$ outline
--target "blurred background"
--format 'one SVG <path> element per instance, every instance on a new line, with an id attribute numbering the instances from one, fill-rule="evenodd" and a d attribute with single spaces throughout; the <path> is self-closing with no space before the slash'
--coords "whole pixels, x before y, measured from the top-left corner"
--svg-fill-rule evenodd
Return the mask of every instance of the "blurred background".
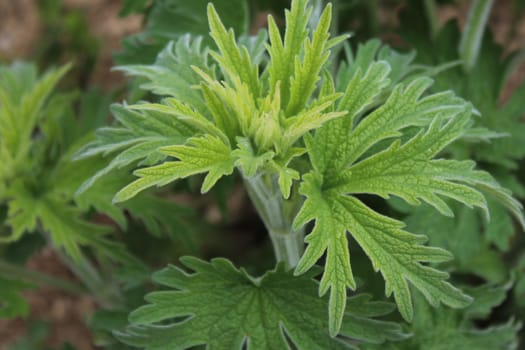
<path id="1" fill-rule="evenodd" d="M 0 0 L 0 63 L 9 64 L 18 60 L 35 62 L 40 70 L 72 62 L 73 67 L 59 87 L 64 90 L 95 91 L 106 98 L 103 103 L 141 97 L 133 82 L 111 68 L 116 65 L 134 63 L 151 64 L 159 50 L 170 40 L 180 35 L 184 27 L 170 16 L 182 2 L 175 0 Z M 90 296 L 72 294 L 44 286 L 23 293 L 30 305 L 30 312 L 26 319 L 0 320 L 0 350 L 42 349 L 42 344 L 52 349 L 71 349 L 90 350 L 97 349 L 85 322 L 98 306 Z M 406 49 L 411 46 L 404 40 L 403 31 L 410 30 L 412 23 L 404 22 L 400 14 L 415 1 L 379 1 L 339 0 L 340 18 L 338 32 L 354 32 L 352 44 L 374 37 L 380 37 L 383 41 L 401 49 Z M 505 57 L 512 53 L 525 51 L 525 1 L 495 0 L 489 19 L 489 27 L 495 41 L 502 47 L 501 56 Z M 248 253 L 239 259 L 251 260 L 249 250 L 269 245 L 264 239 L 264 230 L 253 224 L 254 213 L 246 204 L 246 199 L 242 191 L 232 185 L 231 194 L 227 204 L 229 211 L 228 225 L 238 230 L 229 230 L 238 244 L 229 254 L 234 256 Z M 41 272 L 67 280 L 75 280 L 74 276 L 61 262 L 52 249 L 40 248 L 24 263 L 29 270 Z M 270 12 L 280 18 L 288 2 L 283 0 L 247 0 L 250 4 L 249 25 L 248 32 L 253 33 L 266 25 L 266 17 Z M 443 23 L 456 18 L 459 28 L 466 19 L 470 1 L 450 1 L 436 1 L 439 22 Z M 508 99 L 525 78 L 525 66 L 521 59 L 499 95 L 501 104 Z M 190 198 L 185 201 L 194 203 L 210 224 L 220 224 L 220 205 L 212 201 L 198 202 Z M 213 251 L 202 255 L 213 256 L 222 253 Z M 109 112 L 106 108 L 106 116 L 109 121 Z"/>

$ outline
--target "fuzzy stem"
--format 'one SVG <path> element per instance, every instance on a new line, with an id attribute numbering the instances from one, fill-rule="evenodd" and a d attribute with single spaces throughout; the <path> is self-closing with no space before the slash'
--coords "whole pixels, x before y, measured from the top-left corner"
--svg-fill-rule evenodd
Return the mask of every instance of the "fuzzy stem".
<path id="1" fill-rule="evenodd" d="M 291 231 L 284 234 L 270 231 L 269 233 L 274 250 L 277 262 L 284 262 L 288 269 L 294 268 L 298 263 L 304 250 L 304 228 L 296 231 Z"/>
<path id="2" fill-rule="evenodd" d="M 292 229 L 293 213 L 288 212 L 285 207 L 286 201 L 281 194 L 275 175 L 256 174 L 255 176 L 249 178 L 245 178 L 245 182 L 248 194 L 266 227 L 271 239 L 277 261 L 285 263 L 287 269 L 295 268 L 304 250 L 304 228 L 296 230 Z"/>

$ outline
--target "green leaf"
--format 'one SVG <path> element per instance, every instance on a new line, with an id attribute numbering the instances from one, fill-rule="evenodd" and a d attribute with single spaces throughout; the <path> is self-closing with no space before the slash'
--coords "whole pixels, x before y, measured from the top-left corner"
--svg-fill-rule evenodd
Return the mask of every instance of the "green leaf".
<path id="1" fill-rule="evenodd" d="M 201 219 L 191 208 L 182 206 L 176 202 L 160 198 L 145 193 L 137 196 L 121 204 L 122 208 L 129 212 L 132 217 L 143 222 L 149 233 L 157 237 L 166 236 L 177 242 L 181 240 L 189 247 L 194 248 L 194 238 L 191 234 L 195 234 L 195 221 Z M 109 192 L 111 196 L 115 192 Z"/>
<path id="2" fill-rule="evenodd" d="M 223 24 L 214 6 L 210 3 L 207 11 L 210 34 L 218 48 L 219 52 L 212 51 L 210 53 L 218 64 L 220 68 L 229 78 L 234 79 L 238 77 L 242 83 L 246 84 L 253 97 L 258 96 L 260 91 L 259 74 L 259 70 L 257 65 L 252 63 L 250 55 L 246 47 L 237 45 L 233 29 L 228 31 Z"/>
<path id="3" fill-rule="evenodd" d="M 297 114 L 306 107 L 307 102 L 309 101 L 318 81 L 321 70 L 327 61 L 330 55 L 329 47 L 335 43 L 329 43 L 329 33 L 331 22 L 331 16 L 332 8 L 330 2 L 325 8 L 320 18 L 316 28 L 312 35 L 312 39 L 306 39 L 304 42 L 304 56 L 301 61 L 300 55 L 295 55 L 294 70 L 294 74 L 291 79 L 290 86 L 290 100 L 286 108 L 286 114 L 289 116 Z M 346 40 L 346 36 L 341 38 Z"/>
<path id="4" fill-rule="evenodd" d="M 403 223 L 376 213 L 354 197 L 346 196 L 335 190 L 323 190 L 323 185 L 313 173 L 303 177 L 303 183 L 300 190 L 307 198 L 293 225 L 299 227 L 315 219 L 314 229 L 304 240 L 309 244 L 296 269 L 296 274 L 300 274 L 310 269 L 326 250 L 327 254 L 324 273 L 320 286 L 320 293 L 324 294 L 330 287 L 330 330 L 333 335 L 338 331 L 345 307 L 346 291 L 347 287 L 356 289 L 350 265 L 346 232 L 350 233 L 369 257 L 376 271 L 381 271 L 386 283 L 386 296 L 393 293 L 400 312 L 406 320 L 411 320 L 413 312 L 410 291 L 408 285 L 409 281 L 422 292 L 431 304 L 436 306 L 441 302 L 453 307 L 461 307 L 466 305 L 471 299 L 445 281 L 448 274 L 421 264 L 428 262 L 436 263 L 449 260 L 452 255 L 441 249 L 422 246 L 427 239 L 423 236 L 417 236 L 402 230 Z"/>
<path id="5" fill-rule="evenodd" d="M 496 139 L 492 139 L 490 143 L 481 143 L 473 147 L 471 143 L 458 144 L 455 149 L 472 158 L 495 165 L 514 170 L 517 166 L 517 161 L 525 156 L 525 123 L 521 120 L 525 111 L 522 98 L 525 89 L 525 84 L 521 84 L 504 104 L 500 99 L 506 79 L 506 75 L 515 70 L 512 63 L 512 56 L 503 58 L 503 48 L 494 42 L 489 30 L 487 30 L 480 45 L 479 53 L 476 64 L 469 71 L 465 71 L 460 67 L 455 67 L 444 71 L 437 75 L 433 90 L 438 91 L 451 88 L 459 95 L 471 101 L 476 108 L 481 114 L 481 118 L 476 118 L 473 127 L 488 129 L 498 134 L 507 136 Z M 460 33 L 456 23 L 450 22 L 441 31 L 435 41 L 424 40 L 420 37 L 409 37 L 408 31 L 405 35 L 420 53 L 417 59 L 426 64 L 438 65 L 458 59 L 457 49 Z M 485 6 L 486 1 L 479 1 L 475 6 Z M 409 28 L 413 34 L 415 28 Z"/>
<path id="6" fill-rule="evenodd" d="M 316 222 L 311 233 L 306 237 L 305 241 L 308 245 L 295 270 L 296 274 L 301 274 L 309 270 L 327 250 L 325 269 L 320 285 L 319 293 L 323 296 L 330 288 L 329 318 L 330 334 L 335 336 L 340 329 L 345 309 L 347 296 L 346 288 L 356 289 L 356 284 L 351 269 L 347 238 L 346 237 L 346 224 L 339 215 L 330 199 L 325 198 L 321 188 L 322 184 L 314 175 L 304 175 L 300 191 L 307 198 L 300 211 L 297 215 L 294 222 L 294 227 L 300 227 L 315 218 Z"/>
<path id="7" fill-rule="evenodd" d="M 283 41 L 276 23 L 272 16 L 268 16 L 269 34 L 270 44 L 267 49 L 271 59 L 268 65 L 269 83 L 272 96 L 277 88 L 280 88 L 281 104 L 283 110 L 288 104 L 291 97 L 291 77 L 295 76 L 296 62 L 296 57 L 300 57 L 303 47 L 308 35 L 308 31 L 307 27 L 312 9 L 308 4 L 307 0 L 292 1 L 291 10 L 286 10 L 285 14 L 286 18 L 286 29 Z"/>
<path id="8" fill-rule="evenodd" d="M 442 350 L 451 349 L 478 349 L 482 350 L 503 349 L 518 349 L 518 334 L 521 324 L 512 320 L 499 324 L 490 324 L 482 329 L 477 324 L 481 319 L 485 319 L 494 307 L 500 304 L 505 298 L 506 291 L 509 286 L 495 286 L 486 285 L 475 288 L 468 288 L 469 292 L 476 297 L 473 303 L 463 313 L 455 310 L 441 308 L 435 309 L 428 307 L 421 295 L 415 295 L 416 313 L 410 330 L 414 335 L 409 340 L 393 343 L 391 348 L 386 344 L 381 348 L 408 349 Z"/>
<path id="9" fill-rule="evenodd" d="M 343 143 L 342 152 L 338 165 L 345 166 L 353 163 L 373 145 L 385 139 L 400 136 L 400 130 L 410 126 L 423 126 L 428 125 L 431 119 L 439 114 L 453 116 L 458 113 L 464 111 L 466 103 L 449 92 L 445 92 L 422 97 L 423 94 L 433 82 L 428 78 L 417 78 L 407 85 L 400 84 L 396 86 L 387 101 L 358 124 L 347 137 L 349 141 Z"/>
<path id="10" fill-rule="evenodd" d="M 123 0 L 121 7 L 121 10 L 119 14 L 121 16 L 128 16 L 134 13 L 138 12 L 142 12 L 147 6 L 149 2 L 149 0 Z"/>
<path id="11" fill-rule="evenodd" d="M 150 18 L 148 31 L 160 36 L 168 37 L 172 37 L 177 34 L 193 33 L 203 35 L 207 34 L 208 30 L 208 24 L 206 20 L 206 8 L 210 1 L 206 0 L 196 0 L 191 2 L 187 2 L 180 0 L 166 0 L 158 3 L 154 8 Z M 227 2 L 219 1 L 212 1 L 218 12 L 224 17 L 224 21 L 228 27 L 232 27 L 237 33 L 246 33 L 248 30 L 248 5 L 245 1 L 237 0 Z"/>
<path id="12" fill-rule="evenodd" d="M 269 151 L 264 153 L 260 155 L 256 155 L 249 139 L 247 138 L 237 137 L 237 144 L 238 148 L 231 153 L 236 158 L 235 165 L 239 167 L 242 171 L 245 177 L 250 177 L 254 176 L 259 169 L 271 160 L 274 156 L 274 152 Z"/>
<path id="13" fill-rule="evenodd" d="M 448 263 L 454 270 L 464 273 L 472 273 L 494 283 L 499 283 L 508 278 L 508 270 L 501 256 L 495 251 L 486 238 L 482 224 L 483 220 L 481 213 L 461 205 L 457 202 L 448 201 L 447 205 L 454 211 L 454 217 L 448 217 L 436 214 L 435 209 L 428 205 L 423 204 L 417 207 L 410 207 L 405 204 L 401 210 L 409 214 L 404 219 L 408 230 L 412 232 L 424 232 L 429 238 L 429 244 L 440 247 L 449 251 L 454 255 L 454 260 Z M 491 222 L 500 220 L 495 216 L 499 214 L 491 211 Z M 401 206 L 396 200 L 396 209 Z"/>
<path id="14" fill-rule="evenodd" d="M 344 94 L 339 103 L 338 111 L 347 111 L 345 118 L 341 118 L 330 123 L 330 127 L 326 126 L 317 130 L 313 138 L 306 138 L 307 144 L 314 144 L 319 147 L 310 147 L 310 158 L 314 166 L 323 171 L 331 171 L 330 169 L 342 166 L 343 161 L 335 154 L 342 154 L 341 146 L 348 137 L 353 123 L 353 119 L 357 116 L 373 103 L 377 97 L 388 84 L 387 76 L 389 71 L 388 65 L 383 62 L 375 62 L 365 71 L 358 70 L 348 84 Z M 319 154 L 315 150 L 320 150 Z"/>
<path id="15" fill-rule="evenodd" d="M 119 335 L 120 340 L 129 345 L 149 350 L 160 349 L 185 349 L 193 346 L 204 345 L 211 349 L 238 349 L 245 345 L 247 349 L 286 349 L 292 346 L 302 349 L 337 349 L 354 348 L 351 342 L 343 338 L 333 338 L 329 336 L 325 319 L 326 299 L 317 298 L 317 284 L 313 279 L 315 273 L 309 273 L 295 278 L 280 265 L 275 270 L 267 272 L 263 277 L 255 278 L 236 268 L 226 259 L 215 259 L 208 263 L 198 259 L 186 257 L 181 262 L 193 271 L 188 273 L 179 268 L 171 266 L 154 275 L 155 281 L 174 290 L 158 291 L 145 296 L 149 304 L 138 309 L 129 316 L 133 325 L 126 333 Z M 400 339 L 404 337 L 399 326 L 394 323 L 377 320 L 371 318 L 388 314 L 391 310 L 391 304 L 370 301 L 370 296 L 360 295 L 349 299 L 349 305 L 356 305 L 345 316 L 345 327 L 341 334 L 346 337 L 351 337 L 360 329 L 357 339 L 361 341 L 379 343 L 387 339 Z"/>
<path id="16" fill-rule="evenodd" d="M 389 88 L 387 64 L 373 61 L 379 47 L 379 42 L 372 42 L 360 48 L 351 69 L 346 67 L 342 79 L 349 84 L 337 107 L 339 111 L 348 110 L 347 115 L 324 125 L 312 136 L 305 139 L 313 169 L 311 173 L 303 176 L 300 192 L 307 198 L 294 223 L 296 229 L 315 219 L 314 229 L 305 239 L 308 246 L 296 269 L 297 274 L 305 272 L 326 252 L 325 271 L 320 287 L 321 295 L 330 289 L 330 330 L 334 335 L 339 328 L 345 306 L 344 302 L 347 288 L 355 288 L 348 252 L 346 232 L 350 233 L 372 261 L 375 270 L 381 271 L 386 282 L 386 295 L 393 293 L 402 316 L 407 320 L 412 319 L 413 310 L 408 281 L 420 290 L 433 306 L 441 302 L 452 307 L 463 307 L 471 300 L 446 281 L 447 274 L 422 264 L 442 262 L 451 259 L 450 253 L 440 249 L 424 247 L 425 237 L 414 235 L 402 230 L 404 224 L 374 212 L 351 194 L 375 194 L 385 198 L 395 195 L 414 205 L 425 201 L 447 216 L 453 213 L 441 196 L 449 197 L 469 206 L 476 206 L 488 211 L 484 194 L 496 197 L 504 205 L 523 223 L 522 206 L 486 172 L 474 170 L 475 162 L 438 159 L 433 159 L 451 143 L 464 135 L 472 124 L 470 118 L 471 106 L 450 91 L 424 95 L 433 82 L 427 77 L 414 78 L 407 84 L 397 83 L 386 100 L 380 96 Z M 375 102 L 376 109 L 368 111 Z M 410 134 L 416 134 L 403 143 Z"/>
<path id="17" fill-rule="evenodd" d="M 37 79 L 37 71 L 34 65 L 22 63 L 15 63 L 11 66 L 0 66 L 0 145 L 6 148 L 13 158 L 22 157 L 27 153 L 32 134 L 35 128 L 40 121 L 46 103 L 55 86 L 61 78 L 69 69 L 68 65 L 56 70 L 50 70 Z"/>
<path id="18" fill-rule="evenodd" d="M 165 162 L 160 165 L 140 169 L 136 170 L 134 174 L 140 177 L 117 193 L 114 199 L 117 202 L 122 202 L 134 196 L 139 192 L 154 185 L 159 186 L 165 185 L 178 179 L 187 177 L 196 174 L 207 173 L 201 189 L 203 193 L 208 191 L 222 176 L 232 174 L 234 167 L 234 163 L 229 146 L 225 144 L 217 137 L 209 135 L 198 137 L 190 138 L 185 146 L 170 146 L 161 148 L 161 152 L 169 156 L 175 157 L 180 160 Z"/>
<path id="19" fill-rule="evenodd" d="M 163 0 L 151 2 L 151 6 L 145 9 L 144 17 L 145 29 L 141 32 L 125 38 L 123 42 L 123 50 L 115 55 L 116 61 L 120 64 L 152 64 L 156 55 L 170 40 L 177 40 L 184 35 L 203 36 L 206 46 L 213 44 L 208 35 L 209 28 L 206 19 L 206 7 L 210 0 L 197 0 L 189 2 L 182 0 Z M 213 1 L 226 26 L 231 27 L 239 34 L 247 34 L 249 27 L 249 10 L 248 3 L 244 0 L 233 0 L 229 1 Z M 125 3 L 123 10 L 130 10 L 138 8 L 142 5 L 143 0 L 137 1 L 133 0 Z"/>
<path id="20" fill-rule="evenodd" d="M 443 124 L 439 118 L 435 119 L 425 133 L 420 133 L 401 146 L 399 141 L 392 143 L 390 147 L 358 163 L 342 173 L 334 186 L 344 193 L 370 193 L 379 195 L 386 198 L 393 194 L 416 206 L 422 200 L 430 204 L 443 214 L 449 216 L 453 215 L 452 211 L 439 196 L 452 198 L 470 206 L 476 206 L 488 211 L 485 199 L 479 191 L 471 187 L 479 183 L 483 184 L 494 182 L 487 172 L 473 170 L 475 163 L 471 161 L 440 160 L 432 160 L 440 150 L 461 136 L 466 124 L 469 120 L 469 114 L 468 110 Z"/>
<path id="21" fill-rule="evenodd" d="M 484 233 L 488 241 L 496 245 L 500 251 L 509 251 L 511 240 L 515 231 L 514 225 L 512 219 L 507 210 L 504 206 L 495 200 L 489 198 L 488 204 L 489 212 L 491 213 L 490 220 L 486 221 L 484 228 Z"/>
<path id="22" fill-rule="evenodd" d="M 87 180 L 79 188 L 76 194 L 80 194 L 92 187 L 99 179 L 111 172 L 142 161 L 150 164 L 149 158 L 158 161 L 165 159 L 165 155 L 158 151 L 160 147 L 183 143 L 194 129 L 185 123 L 173 123 L 171 115 L 154 110 L 142 110 L 135 112 L 121 105 L 112 105 L 112 111 L 117 120 L 121 123 L 120 127 L 102 128 L 97 131 L 98 138 L 78 151 L 75 159 L 80 160 L 100 154 L 104 155 L 115 152 L 120 152 L 112 161 Z"/>
<path id="23" fill-rule="evenodd" d="M 10 279 L 6 279 L 0 276 L 0 285 L 2 286 L 0 289 L 0 318 L 7 318 L 26 317 L 29 312 L 29 306 L 25 298 L 20 293 L 25 290 L 32 288 L 33 286 L 25 282 Z"/>
<path id="24" fill-rule="evenodd" d="M 140 84 L 141 88 L 162 96 L 175 96 L 181 100 L 191 104 L 201 110 L 205 110 L 204 101 L 201 94 L 196 90 L 187 87 L 199 84 L 199 77 L 190 66 L 195 66 L 213 75 L 213 71 L 208 62 L 208 48 L 202 46 L 202 37 L 186 34 L 175 41 L 170 42 L 166 46 L 158 55 L 154 64 L 150 65 L 130 65 L 117 67 L 117 70 L 124 71 L 127 75 L 146 78 L 147 82 Z"/>
<path id="25" fill-rule="evenodd" d="M 68 204 L 60 193 L 51 190 L 37 198 L 31 193 L 27 185 L 19 181 L 14 184 L 8 195 L 12 198 L 8 203 L 8 216 L 7 223 L 13 228 L 10 236 L 4 238 L 3 241 L 17 241 L 25 232 L 34 232 L 37 228 L 36 223 L 40 223 L 43 231 L 49 235 L 54 245 L 65 250 L 72 258 L 78 261 L 85 257 L 82 246 L 90 246 L 102 254 L 122 262 L 128 263 L 135 262 L 134 258 L 125 251 L 124 247 L 106 238 L 109 227 L 101 226 L 82 220 L 80 216 L 80 210 Z"/>

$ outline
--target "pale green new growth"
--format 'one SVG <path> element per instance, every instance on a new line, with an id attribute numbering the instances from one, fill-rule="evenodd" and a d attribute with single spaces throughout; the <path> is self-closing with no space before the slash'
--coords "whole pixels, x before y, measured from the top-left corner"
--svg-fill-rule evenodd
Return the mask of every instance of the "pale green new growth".
<path id="1" fill-rule="evenodd" d="M 432 305 L 465 306 L 471 299 L 447 282 L 448 274 L 428 265 L 450 260 L 452 256 L 445 250 L 424 246 L 426 238 L 403 230 L 404 223 L 375 212 L 354 195 L 371 194 L 385 198 L 396 196 L 413 205 L 426 202 L 443 214 L 453 215 L 444 199 L 450 198 L 468 206 L 488 211 L 484 193 L 498 199 L 524 224 L 521 205 L 486 172 L 475 170 L 475 162 L 434 159 L 451 143 L 472 133 L 472 106 L 449 91 L 431 94 L 427 91 L 434 81 L 426 76 L 433 72 L 411 67 L 414 53 L 398 54 L 375 40 L 360 46 L 355 55 L 347 48 L 347 59 L 339 65 L 337 76 L 331 76 L 329 67 L 330 49 L 346 37 L 329 38 L 331 6 L 327 6 L 321 14 L 317 28 L 310 32 L 308 25 L 311 9 L 307 0 L 295 0 L 286 14 L 286 28 L 283 39 L 274 20 L 269 16 L 268 64 L 262 67 L 259 53 L 238 43 L 233 32 L 225 29 L 212 4 L 208 8 L 209 27 L 218 51 L 200 50 L 200 39 L 186 39 L 170 46 L 154 66 L 135 66 L 124 70 L 151 80 L 144 87 L 168 97 L 158 103 L 145 103 L 115 108 L 121 127 L 102 130 L 100 139 L 86 149 L 85 154 L 121 152 L 103 172 L 139 161 L 144 167 L 134 172 L 139 178 L 118 193 L 114 201 L 125 201 L 150 186 L 160 186 L 196 174 L 205 174 L 202 191 L 206 192 L 221 178 L 238 169 L 244 177 L 248 191 L 271 235 L 302 232 L 308 222 L 315 221 L 314 229 L 306 238 L 307 248 L 301 259 L 282 259 L 299 275 L 307 272 L 326 254 L 324 273 L 318 287 L 322 296 L 330 290 L 328 330 L 332 337 L 349 331 L 343 321 L 348 308 L 347 289 L 356 289 L 346 233 L 351 235 L 369 257 L 374 269 L 383 275 L 387 297 L 393 295 L 403 318 L 411 320 L 413 313 L 410 285 L 418 289 Z M 260 348 L 283 348 L 282 328 L 275 326 L 280 315 L 265 319 L 266 304 L 252 296 L 249 302 L 239 295 L 224 295 L 244 306 L 240 312 L 248 318 L 247 331 L 239 333 L 244 324 L 235 317 L 235 322 L 216 318 L 226 312 L 222 309 L 204 310 L 201 305 L 183 306 L 174 296 L 194 301 L 199 292 L 210 298 L 220 295 L 196 287 L 190 291 L 162 292 L 151 296 L 152 305 L 139 309 L 132 318 L 138 323 L 151 323 L 174 317 L 198 314 L 196 318 L 164 328 L 160 326 L 148 327 L 131 336 L 132 343 L 153 349 L 176 348 L 214 342 L 215 331 L 227 327 L 231 341 L 217 347 L 234 348 L 243 342 L 247 334 L 263 344 Z M 262 285 L 266 277 L 255 281 L 238 272 L 227 276 L 243 276 L 243 288 L 253 289 Z M 207 335 L 192 328 L 203 319 L 217 327 Z M 189 71 L 188 52 L 197 52 L 202 56 Z M 268 335 L 255 326 L 257 322 L 267 322 L 272 333 Z M 183 77 L 169 85 L 163 73 Z M 282 321 L 292 342 L 298 342 L 286 321 Z M 189 281 L 199 274 L 189 276 L 171 271 Z M 294 307 L 290 314 L 300 312 L 304 307 Z M 210 268 L 199 262 L 196 270 Z M 302 251 L 301 245 L 289 251 Z M 216 65 L 208 64 L 210 56 Z"/>
<path id="2" fill-rule="evenodd" d="M 290 195 L 293 181 L 299 179 L 299 173 L 288 164 L 305 151 L 295 147 L 304 135 L 329 121 L 344 116 L 347 111 L 331 111 L 331 107 L 343 94 L 337 93 L 326 94 L 312 101 L 322 68 L 326 65 L 331 48 L 345 37 L 329 40 L 330 8 L 324 11 L 319 28 L 310 36 L 306 27 L 307 18 L 296 26 L 297 32 L 286 35 L 281 59 L 272 59 L 266 73 L 259 77 L 259 59 L 252 57 L 251 50 L 236 43 L 234 34 L 223 26 L 214 8 L 210 4 L 208 11 L 211 35 L 218 47 L 218 51 L 200 50 L 200 38 L 193 44 L 185 36 L 175 45 L 171 44 L 160 55 L 156 66 L 135 66 L 122 68 L 131 74 L 144 76 L 153 82 L 143 85 L 155 92 L 174 96 L 155 104 L 141 104 L 114 108 L 118 121 L 126 127 L 101 129 L 99 140 L 89 145 L 79 157 L 84 157 L 99 153 L 121 152 L 110 164 L 82 186 L 79 192 L 84 191 L 99 178 L 110 171 L 152 156 L 158 162 L 169 156 L 179 159 L 149 168 L 141 169 L 135 172 L 140 178 L 118 193 L 114 201 L 124 201 L 150 186 L 161 186 L 178 179 L 200 173 L 208 173 L 202 189 L 205 193 L 222 176 L 231 174 L 234 166 L 242 170 L 246 177 L 265 172 L 278 174 L 281 191 L 287 199 Z M 291 26 L 298 17 L 298 12 L 309 13 L 305 1 L 295 3 L 289 19 Z M 225 81 L 216 80 L 217 73 L 206 61 L 208 52 L 224 75 Z M 204 57 L 188 72 L 188 59 L 199 53 Z M 187 88 L 198 93 L 189 95 L 180 84 L 179 74 Z M 171 75 L 177 84 L 169 86 L 164 75 Z M 276 41 L 279 34 L 274 32 L 269 35 Z M 143 124 L 151 133 L 139 131 Z M 262 77 L 270 81 L 270 86 L 262 82 Z M 167 129 L 158 133 L 157 125 Z M 285 77 L 280 77 L 283 69 L 287 72 Z M 318 49 L 322 50 L 321 57 L 317 53 Z M 268 50 L 272 57 L 272 49 L 272 45 Z M 154 163 L 147 160 L 144 165 Z M 178 147 L 186 142 L 188 146 Z"/>
<path id="3" fill-rule="evenodd" d="M 116 196 L 115 201 L 123 201 L 129 199 L 145 188 L 155 185 L 161 186 L 178 179 L 201 173 L 208 173 L 202 185 L 202 193 L 207 192 L 223 175 L 230 175 L 233 171 L 234 164 L 230 155 L 231 149 L 218 138 L 210 135 L 203 136 L 190 139 L 186 146 L 169 146 L 160 148 L 160 152 L 179 159 L 178 161 L 166 162 L 157 166 L 136 170 L 134 174 L 141 178 L 122 189 Z"/>

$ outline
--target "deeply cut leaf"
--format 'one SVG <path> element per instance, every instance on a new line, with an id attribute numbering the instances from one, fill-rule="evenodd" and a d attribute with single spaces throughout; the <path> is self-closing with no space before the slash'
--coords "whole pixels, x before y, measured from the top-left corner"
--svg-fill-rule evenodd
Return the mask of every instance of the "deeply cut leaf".
<path id="1" fill-rule="evenodd" d="M 225 145 L 219 138 L 208 135 L 200 137 L 196 137 L 189 140 L 187 145 L 181 146 L 170 146 L 160 149 L 164 154 L 178 158 L 180 160 L 167 162 L 153 167 L 145 168 L 135 171 L 135 174 L 141 178 L 136 180 L 117 193 L 114 200 L 118 202 L 131 198 L 144 189 L 155 185 L 160 186 L 165 185 L 177 179 L 184 178 L 196 174 L 207 173 L 206 177 L 202 185 L 202 192 L 207 192 L 222 176 L 231 174 L 233 172 L 234 164 L 229 146 Z"/>
<path id="2" fill-rule="evenodd" d="M 285 272 L 282 265 L 258 278 L 251 277 L 243 270 L 236 269 L 227 259 L 215 259 L 210 263 L 194 258 L 182 258 L 183 264 L 194 272 L 188 273 L 174 266 L 166 268 L 155 275 L 154 279 L 165 286 L 176 289 L 151 293 L 146 298 L 149 304 L 131 313 L 130 320 L 134 325 L 118 338 L 130 345 L 150 350 L 173 349 L 185 349 L 192 346 L 205 345 L 210 349 L 239 349 L 244 345 L 248 349 L 269 350 L 290 348 L 292 344 L 301 349 L 343 349 L 355 347 L 347 339 L 329 337 L 324 315 L 326 311 L 326 298 L 317 298 L 317 283 L 313 280 L 314 272 L 298 277 L 293 277 L 290 272 Z M 371 319 L 388 313 L 392 310 L 388 303 L 370 301 L 370 296 L 360 295 L 349 299 L 349 304 L 356 306 L 346 313 L 345 322 L 341 335 L 348 337 L 356 335 L 360 341 L 380 343 L 387 339 L 400 339 L 404 337 L 399 326 L 394 323 Z"/>
<path id="3" fill-rule="evenodd" d="M 301 192 L 307 198 L 294 223 L 298 228 L 311 220 L 315 220 L 314 230 L 306 237 L 307 248 L 296 269 L 297 274 L 303 273 L 312 267 L 319 258 L 327 251 L 325 270 L 320 286 L 320 294 L 324 294 L 330 288 L 330 332 L 335 335 L 340 327 L 345 308 L 347 288 L 356 288 L 351 269 L 346 232 L 350 233 L 369 257 L 376 271 L 381 271 L 386 283 L 386 292 L 387 296 L 393 293 L 401 313 L 406 320 L 411 320 L 413 311 L 408 283 L 409 281 L 424 293 L 427 298 L 434 306 L 441 302 L 454 307 L 465 306 L 471 299 L 445 281 L 447 274 L 423 265 L 422 263 L 447 261 L 451 258 L 450 254 L 442 249 L 426 247 L 422 245 L 427 239 L 423 236 L 417 236 L 402 230 L 403 223 L 376 213 L 354 197 L 346 196 L 333 190 L 323 191 L 321 183 L 311 174 L 304 177 Z"/>

